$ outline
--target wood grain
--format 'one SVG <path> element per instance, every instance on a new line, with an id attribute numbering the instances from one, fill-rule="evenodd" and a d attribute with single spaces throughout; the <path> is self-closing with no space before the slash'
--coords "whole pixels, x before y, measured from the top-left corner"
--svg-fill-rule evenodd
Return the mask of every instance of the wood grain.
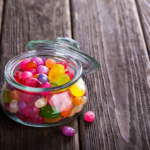
<path id="1" fill-rule="evenodd" d="M 50 40 L 54 40 L 58 36 L 64 36 L 71 37 L 70 12 L 69 4 L 69 0 L 62 1 L 60 0 L 7 0 L 5 2 L 5 6 L 3 22 L 2 31 L 1 45 L 0 54 L 0 71 L 3 75 L 4 68 L 9 59 L 25 51 L 26 44 L 31 40 L 42 39 Z M 64 137 L 61 133 L 62 126 L 50 128 L 35 128 L 24 126 L 15 122 L 6 116 L 0 108 L 0 149 L 3 150 L 50 150 L 48 149 L 63 150 L 79 150 L 78 131 L 78 126 L 77 119 L 67 125 L 74 127 L 76 131 L 76 135 L 72 138 Z M 2 88 L 4 77 L 0 75 L 0 84 Z"/>
<path id="2" fill-rule="evenodd" d="M 149 59 L 147 50 L 135 2 L 134 0 L 114 0 L 116 1 L 108 0 L 95 0 L 91 1 L 87 0 L 71 0 L 73 38 L 79 42 L 82 50 L 83 50 L 95 58 L 100 64 L 100 70 L 94 74 L 86 75 L 85 80 L 89 90 L 89 101 L 84 111 L 93 110 L 96 116 L 94 123 L 86 123 L 84 120 L 84 114 L 81 115 L 79 121 L 80 145 L 81 149 L 88 150 L 94 149 L 115 150 L 146 150 L 150 149 L 150 124 L 149 120 L 150 116 L 150 102 L 149 63 Z"/>

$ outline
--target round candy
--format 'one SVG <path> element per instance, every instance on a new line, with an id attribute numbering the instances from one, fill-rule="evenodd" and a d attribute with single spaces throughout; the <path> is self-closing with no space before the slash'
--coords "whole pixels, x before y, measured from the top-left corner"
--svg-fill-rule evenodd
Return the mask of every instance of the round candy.
<path id="1" fill-rule="evenodd" d="M 24 85 L 31 87 L 37 87 L 37 88 L 42 86 L 42 83 L 38 80 L 34 78 L 29 78 L 24 80 Z"/>
<path id="2" fill-rule="evenodd" d="M 44 74 L 48 75 L 49 70 L 46 66 L 40 65 L 42 66 L 38 66 L 37 71 L 38 74 Z"/>
<path id="3" fill-rule="evenodd" d="M 80 97 L 75 97 L 72 101 L 75 106 L 80 105 L 82 102 L 82 98 Z"/>
<path id="4" fill-rule="evenodd" d="M 20 68 L 25 70 L 25 67 L 27 63 L 31 61 L 30 59 L 26 58 L 23 60 L 22 61 L 20 65 Z"/>
<path id="5" fill-rule="evenodd" d="M 9 83 L 7 81 L 6 85 L 7 89 L 11 91 L 17 89 Z"/>
<path id="6" fill-rule="evenodd" d="M 35 102 L 35 106 L 38 108 L 45 107 L 43 106 L 47 105 L 47 99 L 43 97 L 39 99 Z"/>
<path id="7" fill-rule="evenodd" d="M 36 73 L 36 70 L 34 69 L 28 69 L 27 71 L 32 73 L 33 77 Z"/>
<path id="8" fill-rule="evenodd" d="M 49 80 L 47 76 L 48 75 L 43 74 L 39 74 L 37 79 L 43 83 L 48 82 L 49 82 Z"/>
<path id="9" fill-rule="evenodd" d="M 18 106 L 20 109 L 24 109 L 26 107 L 26 103 L 24 101 L 20 101 L 18 102 Z"/>
<path id="10" fill-rule="evenodd" d="M 58 78 L 57 83 L 58 87 L 59 86 L 64 84 L 70 81 L 70 77 L 66 74 L 63 74 Z"/>
<path id="11" fill-rule="evenodd" d="M 41 124 L 45 121 L 44 118 L 38 115 L 33 117 L 31 116 L 29 116 L 29 121 L 36 124 Z"/>
<path id="12" fill-rule="evenodd" d="M 29 121 L 28 120 L 28 116 L 24 115 L 22 110 L 20 110 L 16 113 L 16 117 L 25 122 Z"/>
<path id="13" fill-rule="evenodd" d="M 90 122 L 92 122 L 95 118 L 95 113 L 93 111 L 89 111 L 85 113 L 85 121 Z"/>
<path id="14" fill-rule="evenodd" d="M 66 74 L 70 77 L 70 81 L 73 77 L 73 73 L 72 73 L 69 71 L 65 71 L 65 75 Z"/>
<path id="15" fill-rule="evenodd" d="M 33 76 L 33 74 L 31 72 L 27 71 L 26 71 L 22 73 L 22 78 L 23 80 L 29 78 Z"/>
<path id="16" fill-rule="evenodd" d="M 25 70 L 31 69 L 35 69 L 36 70 L 37 69 L 37 65 L 36 62 L 32 61 L 31 61 L 27 63 L 25 67 Z"/>
<path id="17" fill-rule="evenodd" d="M 56 63 L 57 62 L 53 59 L 47 59 L 45 63 L 47 64 L 45 65 L 49 68 L 52 68 Z"/>
<path id="18" fill-rule="evenodd" d="M 42 59 L 38 57 L 34 57 L 33 56 L 32 61 L 36 62 L 37 66 L 44 65 L 44 63 Z"/>
<path id="19" fill-rule="evenodd" d="M 46 62 L 47 58 L 42 58 L 44 65 L 46 65 Z"/>
<path id="20" fill-rule="evenodd" d="M 39 113 L 39 108 L 34 107 L 36 106 L 30 105 L 32 106 L 26 106 L 23 110 L 23 114 L 29 116 L 37 116 Z"/>
<path id="21" fill-rule="evenodd" d="M 67 63 L 66 63 L 63 61 L 59 62 L 56 64 L 61 64 L 64 68 L 65 70 L 67 67 Z"/>
<path id="22" fill-rule="evenodd" d="M 65 125 L 62 129 L 62 134 L 64 134 L 66 136 L 74 136 L 75 132 L 75 131 L 72 127 L 66 126 Z"/>
<path id="23" fill-rule="evenodd" d="M 9 93 L 9 97 L 12 101 L 13 99 L 16 100 L 20 100 L 20 98 L 21 92 L 17 90 L 12 90 L 14 91 L 10 91 Z"/>
<path id="24" fill-rule="evenodd" d="M 9 105 L 9 111 L 12 113 L 16 113 L 18 111 L 18 107 L 17 100 L 11 100 L 10 104 Z"/>
<path id="25" fill-rule="evenodd" d="M 49 82 L 45 82 L 41 87 L 42 88 L 51 88 L 51 84 Z M 48 95 L 52 92 L 50 91 L 46 91 L 48 92 L 41 92 L 40 94 L 44 96 Z"/>
<path id="26" fill-rule="evenodd" d="M 20 100 L 24 102 L 28 102 L 32 100 L 34 97 L 34 95 L 25 93 L 21 93 L 20 98 Z"/>
<path id="27" fill-rule="evenodd" d="M 10 103 L 11 101 L 10 97 L 9 96 L 10 91 L 6 90 L 3 92 L 2 98 L 3 96 L 5 103 Z"/>
<path id="28" fill-rule="evenodd" d="M 65 70 L 63 66 L 59 64 L 57 64 L 53 66 L 49 72 L 48 76 L 50 80 L 50 82 L 54 82 L 57 83 L 58 78 L 63 74 L 65 73 Z"/>

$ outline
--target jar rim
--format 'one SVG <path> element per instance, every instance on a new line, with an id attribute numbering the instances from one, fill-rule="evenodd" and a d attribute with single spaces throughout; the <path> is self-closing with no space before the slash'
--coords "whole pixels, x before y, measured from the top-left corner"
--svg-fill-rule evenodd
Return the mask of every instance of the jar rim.
<path id="1" fill-rule="evenodd" d="M 75 59 L 72 57 L 67 57 L 62 51 L 58 51 L 58 50 L 52 48 L 46 49 L 43 48 L 42 50 L 33 50 L 25 52 L 14 57 L 10 60 L 8 62 L 5 67 L 4 76 L 5 78 L 10 84 L 18 89 L 25 91 L 38 93 L 39 92 L 51 91 L 55 91 L 63 89 L 69 87 L 74 84 L 81 78 L 83 69 L 82 66 L 81 62 L 77 59 Z M 23 85 L 19 83 L 15 80 L 13 75 L 13 71 L 18 63 L 23 59 L 26 58 L 30 57 L 34 57 L 37 56 L 45 56 L 58 57 L 68 61 L 72 63 L 76 69 L 74 67 L 74 77 L 67 83 L 60 86 L 48 88 L 38 88 L 30 87 Z"/>

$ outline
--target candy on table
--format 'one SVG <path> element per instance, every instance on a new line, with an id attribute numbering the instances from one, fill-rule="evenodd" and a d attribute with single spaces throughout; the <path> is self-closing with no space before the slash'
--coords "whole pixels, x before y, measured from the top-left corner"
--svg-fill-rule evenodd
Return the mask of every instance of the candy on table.
<path id="1" fill-rule="evenodd" d="M 79 105 L 73 107 L 75 108 L 73 108 L 76 113 L 80 112 L 83 108 L 83 104 L 82 103 Z"/>
<path id="2" fill-rule="evenodd" d="M 82 104 L 84 105 L 87 101 L 87 97 L 85 96 L 83 96 L 82 99 Z"/>
<path id="3" fill-rule="evenodd" d="M 44 65 L 46 65 L 46 62 L 47 58 L 42 58 Z"/>
<path id="4" fill-rule="evenodd" d="M 90 122 L 92 122 L 95 118 L 95 113 L 93 111 L 89 111 L 85 113 L 85 121 Z"/>
<path id="5" fill-rule="evenodd" d="M 27 63 L 25 67 L 25 70 L 31 69 L 35 69 L 36 70 L 37 69 L 37 65 L 36 62 L 32 61 L 31 61 Z"/>
<path id="6" fill-rule="evenodd" d="M 9 103 L 4 103 L 4 109 L 8 111 L 9 111 Z"/>
<path id="7" fill-rule="evenodd" d="M 43 106 L 47 105 L 47 99 L 43 97 L 39 99 L 35 102 L 35 106 L 38 108 L 45 107 Z"/>
<path id="8" fill-rule="evenodd" d="M 65 71 L 65 75 L 66 74 L 70 77 L 70 81 L 73 77 L 73 73 L 72 73 L 69 71 Z"/>
<path id="9" fill-rule="evenodd" d="M 39 74 L 36 74 L 32 77 L 35 78 L 37 79 Z"/>
<path id="10" fill-rule="evenodd" d="M 59 117 L 53 119 L 45 118 L 44 117 L 45 122 L 50 123 L 54 123 L 59 121 L 63 119 L 63 116 L 60 115 Z"/>
<path id="11" fill-rule="evenodd" d="M 41 108 L 40 109 L 39 115 L 45 118 L 51 118 L 51 119 L 59 117 L 60 113 L 60 112 L 59 108 L 50 106 L 51 105 L 47 105 Z"/>
<path id="12" fill-rule="evenodd" d="M 62 74 L 61 77 L 60 75 L 57 81 L 57 85 L 59 86 L 64 84 L 70 81 L 70 77 L 66 74 Z"/>
<path id="13" fill-rule="evenodd" d="M 20 98 L 20 100 L 24 102 L 27 102 L 31 101 L 34 97 L 34 95 L 26 93 L 21 93 Z"/>
<path id="14" fill-rule="evenodd" d="M 49 82 L 45 82 L 41 87 L 42 88 L 51 88 L 51 84 Z M 40 94 L 44 96 L 48 95 L 52 92 L 50 91 L 46 91 L 48 92 L 41 92 Z"/>
<path id="15" fill-rule="evenodd" d="M 4 102 L 6 103 L 10 103 L 11 101 L 10 97 L 9 96 L 10 91 L 6 90 L 5 90 L 2 95 L 3 99 L 4 97 Z"/>
<path id="16" fill-rule="evenodd" d="M 64 68 L 65 70 L 67 67 L 67 63 L 66 63 L 63 61 L 59 62 L 56 64 L 61 64 Z"/>
<path id="17" fill-rule="evenodd" d="M 18 111 L 18 107 L 17 100 L 11 100 L 11 101 L 9 105 L 9 111 L 13 113 L 16 113 Z"/>
<path id="18" fill-rule="evenodd" d="M 18 104 L 18 106 L 20 109 L 24 109 L 25 108 L 27 104 L 23 101 L 19 101 Z"/>
<path id="19" fill-rule="evenodd" d="M 40 109 L 32 105 L 30 106 L 26 106 L 23 110 L 23 114 L 29 116 L 37 116 L 38 115 L 40 110 L 38 110 Z"/>
<path id="20" fill-rule="evenodd" d="M 75 132 L 75 131 L 72 127 L 66 126 L 65 125 L 62 129 L 62 134 L 64 134 L 66 136 L 74 136 Z"/>
<path id="21" fill-rule="evenodd" d="M 12 100 L 20 100 L 20 96 L 22 92 L 21 92 L 17 90 L 12 90 L 14 91 L 10 91 L 9 94 L 9 98 Z"/>
<path id="22" fill-rule="evenodd" d="M 42 83 L 38 80 L 34 78 L 29 78 L 24 80 L 24 85 L 31 87 L 36 87 L 37 88 L 42 86 Z"/>
<path id="23" fill-rule="evenodd" d="M 80 105 L 82 102 L 82 97 L 75 97 L 72 101 L 75 106 Z"/>
<path id="24" fill-rule="evenodd" d="M 75 115 L 76 113 L 73 108 L 72 113 L 67 117 L 71 117 Z"/>
<path id="25" fill-rule="evenodd" d="M 36 70 L 34 69 L 29 69 L 25 71 L 31 72 L 33 76 L 36 74 Z"/>
<path id="26" fill-rule="evenodd" d="M 25 70 L 25 67 L 27 63 L 31 61 L 30 59 L 26 58 L 25 59 L 21 61 L 20 68 Z"/>
<path id="27" fill-rule="evenodd" d="M 41 124 L 45 121 L 44 118 L 38 115 L 33 117 L 31 116 L 29 116 L 29 121 L 36 124 Z"/>
<path id="28" fill-rule="evenodd" d="M 32 61 L 36 62 L 37 66 L 44 65 L 44 64 L 43 60 L 39 57 L 34 57 L 33 56 Z"/>
<path id="29" fill-rule="evenodd" d="M 9 83 L 7 81 L 6 85 L 7 89 L 11 91 L 17 89 Z"/>
<path id="30" fill-rule="evenodd" d="M 39 66 L 38 66 L 37 70 L 37 74 L 44 74 L 48 75 L 49 70 L 50 69 L 45 66 L 41 65 Z"/>
<path id="31" fill-rule="evenodd" d="M 46 63 L 46 67 L 51 68 L 56 64 L 56 61 L 53 59 L 47 59 L 45 63 Z"/>
<path id="32" fill-rule="evenodd" d="M 27 122 L 29 117 L 25 115 L 24 115 L 22 110 L 20 110 L 16 113 L 16 117 L 25 122 Z"/>
<path id="33" fill-rule="evenodd" d="M 54 82 L 57 83 L 58 78 L 63 74 L 65 73 L 65 70 L 63 66 L 59 64 L 57 64 L 53 66 L 50 70 L 48 76 L 50 80 L 50 82 Z"/>
<path id="34" fill-rule="evenodd" d="M 43 74 L 39 74 L 37 79 L 43 83 L 48 82 L 49 82 L 49 80 L 47 76 L 48 75 Z"/>
<path id="35" fill-rule="evenodd" d="M 24 71 L 22 74 L 22 78 L 23 80 L 34 76 L 33 75 L 32 73 L 28 71 Z"/>

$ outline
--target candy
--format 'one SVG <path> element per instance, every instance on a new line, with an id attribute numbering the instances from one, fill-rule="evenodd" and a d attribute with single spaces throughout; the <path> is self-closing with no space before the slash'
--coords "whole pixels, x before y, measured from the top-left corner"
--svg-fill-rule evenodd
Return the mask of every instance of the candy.
<path id="1" fill-rule="evenodd" d="M 12 113 L 16 113 L 18 111 L 18 107 L 17 100 L 11 100 L 10 104 L 9 105 L 9 111 Z"/>
<path id="2" fill-rule="evenodd" d="M 38 108 L 45 107 L 43 106 L 47 105 L 47 99 L 43 97 L 39 99 L 35 102 L 35 106 Z"/>
<path id="3" fill-rule="evenodd" d="M 66 126 L 65 125 L 62 129 L 62 134 L 64 134 L 66 136 L 74 136 L 75 132 L 75 131 L 72 127 Z"/>
<path id="4" fill-rule="evenodd" d="M 51 82 L 50 83 L 52 87 L 57 87 L 58 86 L 57 83 Z"/>
<path id="5" fill-rule="evenodd" d="M 74 108 L 71 113 L 68 117 L 71 117 L 75 115 L 76 113 L 74 110 Z"/>
<path id="6" fill-rule="evenodd" d="M 89 111 L 85 113 L 85 121 L 90 122 L 92 122 L 95 118 L 95 113 L 93 111 Z"/>
<path id="7" fill-rule="evenodd" d="M 41 124 L 45 121 L 44 118 L 38 115 L 33 117 L 31 116 L 29 116 L 29 121 L 36 124 Z"/>
<path id="8" fill-rule="evenodd" d="M 44 117 L 45 118 L 52 118 L 50 119 L 57 118 L 60 114 L 60 112 L 58 108 L 57 107 L 53 107 L 49 105 L 47 105 L 41 108 L 40 109 L 40 113 L 39 111 L 40 116 Z"/>
<path id="9" fill-rule="evenodd" d="M 51 84 L 49 82 L 45 82 L 41 87 L 42 88 L 51 88 Z M 41 92 L 40 94 L 44 96 L 48 95 L 52 92 L 50 91 L 46 91 L 48 92 Z"/>
<path id="10" fill-rule="evenodd" d="M 24 115 L 22 110 L 20 110 L 16 113 L 16 117 L 25 122 L 29 121 L 28 120 L 28 116 Z"/>
<path id="11" fill-rule="evenodd" d="M 16 81 L 20 83 L 21 85 L 22 83 L 22 73 L 24 73 L 20 71 L 16 71 L 16 76 L 14 76 Z"/>
<path id="12" fill-rule="evenodd" d="M 21 92 L 17 90 L 12 90 L 14 91 L 10 91 L 9 93 L 9 97 L 12 101 L 13 99 L 16 100 L 20 100 L 20 98 Z"/>
<path id="13" fill-rule="evenodd" d="M 20 68 L 25 70 L 25 67 L 27 63 L 31 61 L 30 59 L 26 58 L 23 60 L 22 61 L 20 65 Z"/>
<path id="14" fill-rule="evenodd" d="M 24 102 L 28 102 L 32 100 L 34 97 L 34 95 L 25 93 L 21 93 L 20 98 L 20 100 Z"/>
<path id="15" fill-rule="evenodd" d="M 61 64 L 64 68 L 65 70 L 67 68 L 67 64 L 63 61 L 60 62 L 56 64 Z"/>
<path id="16" fill-rule="evenodd" d="M 22 78 L 20 78 L 16 76 L 14 76 L 15 80 L 19 83 L 22 84 Z"/>
<path id="17" fill-rule="evenodd" d="M 37 79 L 39 74 L 36 74 L 32 77 L 35 78 Z"/>
<path id="18" fill-rule="evenodd" d="M 4 109 L 8 111 L 9 111 L 9 103 L 5 103 L 4 105 Z"/>
<path id="19" fill-rule="evenodd" d="M 76 104 L 76 106 L 81 104 L 82 102 L 82 98 L 80 97 L 75 97 L 72 101 L 75 106 Z"/>
<path id="20" fill-rule="evenodd" d="M 42 59 L 38 57 L 34 57 L 33 56 L 32 61 L 36 62 L 37 66 L 44 65 L 44 63 Z"/>
<path id="21" fill-rule="evenodd" d="M 36 70 L 34 69 L 28 69 L 27 71 L 32 73 L 33 77 L 36 73 Z"/>
<path id="22" fill-rule="evenodd" d="M 36 87 L 37 88 L 42 86 L 42 83 L 38 80 L 34 78 L 29 78 L 24 80 L 24 85 L 31 87 Z"/>
<path id="23" fill-rule="evenodd" d="M 76 106 L 75 105 L 74 110 L 76 113 L 80 112 L 83 108 L 83 104 L 81 104 Z"/>
<path id="24" fill-rule="evenodd" d="M 11 91 L 17 89 L 9 83 L 7 81 L 6 85 L 7 89 Z"/>
<path id="25" fill-rule="evenodd" d="M 70 81 L 70 77 L 66 74 L 63 74 L 58 78 L 57 83 L 58 87 L 59 86 L 64 84 Z"/>
<path id="26" fill-rule="evenodd" d="M 47 76 L 48 75 L 43 74 L 39 74 L 37 79 L 43 83 L 48 82 L 49 82 L 49 80 Z"/>
<path id="27" fill-rule="evenodd" d="M 53 59 L 47 59 L 45 63 L 46 63 L 46 67 L 51 68 L 56 64 L 56 61 Z"/>
<path id="28" fill-rule="evenodd" d="M 26 71 L 22 73 L 22 78 L 23 80 L 29 78 L 33 76 L 33 74 L 31 72 L 27 71 Z"/>
<path id="29" fill-rule="evenodd" d="M 82 99 L 82 104 L 84 105 L 87 101 L 87 97 L 85 96 L 83 96 Z"/>
<path id="30" fill-rule="evenodd" d="M 66 74 L 70 77 L 70 81 L 73 77 L 73 73 L 72 73 L 69 71 L 65 71 L 65 75 Z"/>
<path id="31" fill-rule="evenodd" d="M 37 69 L 37 65 L 36 62 L 32 61 L 31 61 L 27 63 L 25 67 L 25 70 L 32 69 Z"/>
<path id="32" fill-rule="evenodd" d="M 64 118 L 63 117 L 63 116 L 60 115 L 59 117 L 52 119 L 47 118 L 43 119 L 46 121 L 44 122 L 50 123 L 54 123 L 59 121 Z"/>
<path id="33" fill-rule="evenodd" d="M 47 98 L 46 96 L 47 100 L 51 106 L 59 106 L 60 104 L 60 100 L 58 95 L 56 94 L 52 94 L 54 95 L 48 95 Z"/>
<path id="34" fill-rule="evenodd" d="M 48 76 L 51 82 L 53 82 L 57 83 L 58 78 L 63 74 L 65 73 L 65 70 L 63 66 L 59 64 L 57 64 L 53 66 L 49 72 Z"/>
<path id="35" fill-rule="evenodd" d="M 18 106 L 20 109 L 24 109 L 26 107 L 26 103 L 24 101 L 20 101 L 18 102 Z"/>
<path id="36" fill-rule="evenodd" d="M 46 62 L 47 58 L 42 58 L 44 64 L 42 65 L 46 65 Z"/>
<path id="37" fill-rule="evenodd" d="M 38 66 L 37 71 L 38 74 L 44 74 L 48 75 L 49 70 L 46 66 L 40 65 L 42 66 Z"/>
<path id="38" fill-rule="evenodd" d="M 3 96 L 5 103 L 10 103 L 11 101 L 10 97 L 9 96 L 10 91 L 6 90 L 3 92 L 2 98 Z"/>
<path id="39" fill-rule="evenodd" d="M 37 116 L 39 113 L 39 108 L 37 108 L 34 106 L 26 106 L 23 110 L 23 114 L 29 116 Z"/>

